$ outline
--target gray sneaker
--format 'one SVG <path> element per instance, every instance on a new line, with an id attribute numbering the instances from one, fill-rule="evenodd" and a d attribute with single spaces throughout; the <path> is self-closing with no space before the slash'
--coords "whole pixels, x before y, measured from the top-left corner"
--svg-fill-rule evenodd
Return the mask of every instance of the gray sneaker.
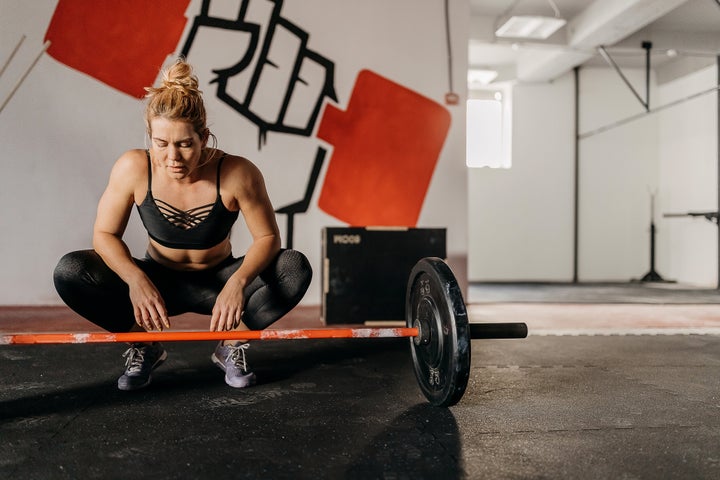
<path id="1" fill-rule="evenodd" d="M 167 354 L 161 344 L 156 342 L 151 344 L 141 343 L 133 343 L 123 355 L 126 359 L 126 368 L 125 372 L 118 380 L 118 389 L 126 391 L 139 389 L 147 386 L 151 381 L 151 372 L 165 361 Z"/>
<path id="2" fill-rule="evenodd" d="M 249 343 L 244 343 L 236 345 L 224 345 L 220 342 L 211 357 L 212 361 L 222 369 L 225 373 L 225 382 L 230 386 L 236 388 L 243 388 L 256 384 L 256 377 L 254 373 L 248 371 L 245 355 L 245 350 L 249 348 Z"/>

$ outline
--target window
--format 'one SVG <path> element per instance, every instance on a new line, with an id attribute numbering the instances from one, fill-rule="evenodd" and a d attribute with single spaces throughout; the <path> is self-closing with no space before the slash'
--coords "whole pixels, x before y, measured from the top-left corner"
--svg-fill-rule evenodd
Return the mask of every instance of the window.
<path id="1" fill-rule="evenodd" d="M 470 90 L 470 97 L 467 102 L 466 121 L 466 166 L 473 168 L 489 167 L 494 168 L 511 168 L 511 105 L 509 88 L 495 88 L 484 90 Z"/>

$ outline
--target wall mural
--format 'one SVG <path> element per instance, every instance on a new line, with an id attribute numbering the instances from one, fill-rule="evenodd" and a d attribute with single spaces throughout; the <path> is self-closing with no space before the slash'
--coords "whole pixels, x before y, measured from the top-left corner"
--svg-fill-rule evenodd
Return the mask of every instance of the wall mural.
<path id="1" fill-rule="evenodd" d="M 52 41 L 47 53 L 63 64 L 80 71 L 126 94 L 139 98 L 145 95 L 144 87 L 154 84 L 159 69 L 169 53 L 174 51 L 183 33 L 186 23 L 185 12 L 191 0 L 160 0 L 149 2 L 138 0 L 121 1 L 100 7 L 81 0 L 59 0 L 44 39 Z"/>
<path id="2" fill-rule="evenodd" d="M 345 111 L 338 108 L 334 84 L 334 62 L 308 47 L 310 34 L 281 14 L 283 0 L 242 0 L 236 18 L 220 18 L 211 16 L 211 0 L 204 0 L 178 53 L 188 58 L 202 54 L 203 44 L 197 40 L 202 33 L 229 31 L 242 33 L 245 42 L 224 46 L 237 59 L 234 64 L 219 65 L 214 69 L 217 98 L 258 127 L 258 150 L 266 143 L 268 131 L 310 138 L 317 127 L 317 138 L 333 146 L 317 204 L 322 211 L 352 226 L 416 226 L 428 188 L 451 122 L 450 114 L 444 106 L 367 68 L 359 72 Z M 52 42 L 48 52 L 56 60 L 126 94 L 139 98 L 144 95 L 144 87 L 153 84 L 166 56 L 177 50 L 188 20 L 185 16 L 190 0 L 126 0 L 101 8 L 88 8 L 85 0 L 59 0 L 45 37 Z M 295 215 L 308 212 L 327 154 L 326 149 L 319 145 L 307 180 L 303 199 L 275 210 L 287 216 L 287 247 L 292 248 Z"/>

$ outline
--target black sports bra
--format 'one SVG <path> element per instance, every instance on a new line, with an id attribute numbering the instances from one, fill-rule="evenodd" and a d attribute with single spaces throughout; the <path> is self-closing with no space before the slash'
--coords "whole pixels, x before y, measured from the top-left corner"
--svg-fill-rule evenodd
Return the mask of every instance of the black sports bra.
<path id="1" fill-rule="evenodd" d="M 210 248 L 220 243 L 227 238 L 234 223 L 238 219 L 239 211 L 229 211 L 222 202 L 220 192 L 220 175 L 222 162 L 225 154 L 218 160 L 217 171 L 217 194 L 215 202 L 185 211 L 179 209 L 161 200 L 154 198 L 152 194 L 152 167 L 149 152 L 146 151 L 148 162 L 148 184 L 146 197 L 142 203 L 136 207 L 149 236 L 158 243 L 168 248 L 201 250 Z"/>

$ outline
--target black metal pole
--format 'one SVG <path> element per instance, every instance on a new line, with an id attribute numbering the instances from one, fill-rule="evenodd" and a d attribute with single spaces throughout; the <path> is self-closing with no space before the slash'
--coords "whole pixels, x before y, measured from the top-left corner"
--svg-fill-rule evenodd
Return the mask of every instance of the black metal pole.
<path id="1" fill-rule="evenodd" d="M 579 245 L 579 153 L 579 86 L 579 73 L 580 67 L 576 66 L 574 70 L 575 98 L 575 122 L 574 155 L 574 209 L 573 242 L 573 283 L 578 283 Z"/>
<path id="2" fill-rule="evenodd" d="M 656 272 L 655 267 L 655 249 L 656 227 L 653 220 L 650 227 L 651 236 L 650 255 L 650 264 L 651 272 Z"/>
<path id="3" fill-rule="evenodd" d="M 646 111 L 650 111 L 650 86 L 651 64 L 651 54 L 652 42 L 644 41 L 641 46 L 646 50 L 646 96 L 645 105 Z"/>

